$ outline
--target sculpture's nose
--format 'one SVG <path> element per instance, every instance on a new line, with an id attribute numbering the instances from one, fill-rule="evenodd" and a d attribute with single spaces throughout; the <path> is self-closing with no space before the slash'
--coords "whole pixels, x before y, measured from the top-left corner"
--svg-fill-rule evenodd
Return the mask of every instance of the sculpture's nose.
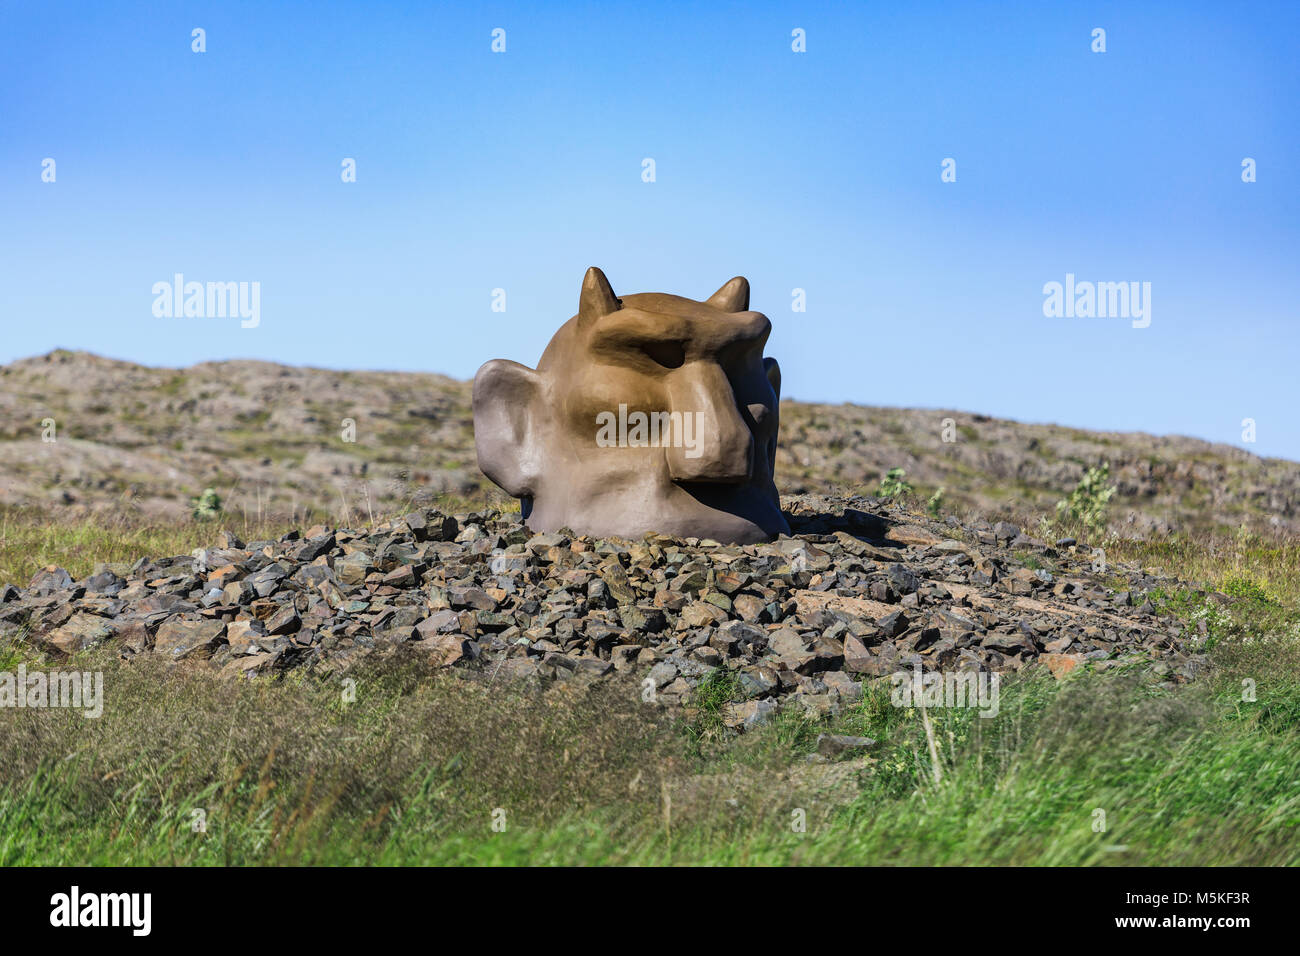
<path id="1" fill-rule="evenodd" d="M 712 362 L 692 362 L 673 373 L 669 387 L 672 412 L 682 414 L 684 440 L 665 449 L 671 478 L 679 482 L 742 483 L 750 479 L 753 461 L 753 436 L 749 426 L 740 414 L 731 385 L 721 366 Z"/>

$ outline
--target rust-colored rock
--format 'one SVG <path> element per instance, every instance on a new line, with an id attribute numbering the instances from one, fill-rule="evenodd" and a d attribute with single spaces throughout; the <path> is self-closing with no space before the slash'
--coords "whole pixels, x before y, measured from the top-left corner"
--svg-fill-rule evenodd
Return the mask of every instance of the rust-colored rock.
<path id="1" fill-rule="evenodd" d="M 1083 655 L 1069 654 L 1043 653 L 1036 660 L 1045 665 L 1057 680 L 1061 680 L 1077 669 L 1084 659 Z"/>

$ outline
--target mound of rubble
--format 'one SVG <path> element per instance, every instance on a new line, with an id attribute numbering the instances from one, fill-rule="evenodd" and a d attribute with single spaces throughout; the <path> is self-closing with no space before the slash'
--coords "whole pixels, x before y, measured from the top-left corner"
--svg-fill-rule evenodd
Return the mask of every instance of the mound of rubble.
<path id="1" fill-rule="evenodd" d="M 515 514 L 416 512 L 366 531 L 316 527 L 273 541 L 243 542 L 229 531 L 195 554 L 100 566 L 81 582 L 56 567 L 40 571 L 26 588 L 0 588 L 0 643 L 25 639 L 56 660 L 102 643 L 127 656 L 151 654 L 236 677 L 304 668 L 335 673 L 366 655 L 404 648 L 427 658 L 429 668 L 455 667 L 483 680 L 600 678 L 624 671 L 654 682 L 657 698 L 670 704 L 688 699 L 693 687 L 718 668 L 730 669 L 744 702 L 733 708 L 735 725 L 755 721 L 783 702 L 830 714 L 861 693 L 861 682 L 905 670 L 1010 671 L 1039 664 L 1061 678 L 1084 663 L 1100 669 L 1140 660 L 1169 683 L 1191 680 L 1203 666 L 1197 634 L 1157 615 L 1145 592 L 1172 584 L 1133 567 L 1112 566 L 1096 574 L 1093 553 L 1070 540 L 1039 542 L 1010 524 L 942 522 L 890 509 L 874 499 L 803 496 L 783 500 L 794 533 L 769 544 L 732 546 L 694 539 L 596 540 L 562 533 L 532 534 Z M 1131 589 L 1117 592 L 1103 584 L 1120 574 Z"/>

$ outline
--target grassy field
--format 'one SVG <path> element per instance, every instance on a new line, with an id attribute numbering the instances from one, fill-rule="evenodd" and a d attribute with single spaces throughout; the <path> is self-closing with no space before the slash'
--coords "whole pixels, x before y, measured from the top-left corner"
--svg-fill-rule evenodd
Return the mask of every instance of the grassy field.
<path id="1" fill-rule="evenodd" d="M 227 528 L 246 541 L 273 540 L 291 530 L 305 530 L 305 524 L 282 515 L 255 517 L 228 512 L 215 519 L 175 522 L 95 515 L 52 523 L 46 510 L 0 506 L 0 586 L 11 583 L 24 587 L 37 570 L 52 564 L 65 568 L 76 580 L 90 574 L 98 563 L 131 563 L 143 556 L 158 557 L 188 554 L 197 548 L 214 546 L 218 532 Z M 489 499 L 442 495 L 432 497 L 421 507 L 435 507 L 447 513 L 465 512 L 489 506 Z M 491 501 L 491 506 L 503 511 L 518 510 L 517 500 Z M 358 526 L 370 524 L 363 504 L 354 502 Z M 373 517 L 382 521 L 395 515 L 381 514 Z M 328 523 L 326 516 L 312 520 Z"/>
<path id="2" fill-rule="evenodd" d="M 1133 671 L 1078 672 L 1063 682 L 1029 671 L 1003 683 L 1000 714 L 987 720 L 970 711 L 934 711 L 939 780 L 918 713 L 891 706 L 886 683 L 832 722 L 816 722 L 790 714 L 737 738 L 724 731 L 719 714 L 730 692 L 726 679 L 712 680 L 692 710 L 674 717 L 642 702 L 635 684 L 557 685 L 545 691 L 429 673 L 397 656 L 342 674 L 223 683 L 204 673 L 172 670 L 152 659 L 125 664 L 90 651 L 75 666 L 104 671 L 105 710 L 99 720 L 56 709 L 0 712 L 0 864 L 755 864 L 1300 864 L 1300 544 L 1240 538 L 1207 541 L 1113 542 L 1107 552 L 1206 583 L 1215 593 L 1179 590 L 1157 597 L 1191 624 L 1204 619 L 1211 670 L 1202 680 L 1170 690 Z M 25 529 L 10 515 L 0 552 L 5 568 L 55 561 L 83 574 L 106 547 L 124 561 L 142 549 L 179 554 L 206 540 L 194 529 L 137 529 L 137 537 L 119 540 L 103 529 Z M 882 742 L 870 760 L 810 763 L 817 735 L 827 731 L 868 735 Z M 0 671 L 35 661 L 28 647 L 14 643 L 0 650 Z M 38 543 L 40 558 L 28 558 L 23 540 Z"/>
<path id="3" fill-rule="evenodd" d="M 95 516 L 51 524 L 46 513 L 33 510 L 0 507 L 0 586 L 11 583 L 24 587 L 38 569 L 53 564 L 66 568 L 76 580 L 90 574 L 97 563 L 132 563 L 142 556 L 163 557 L 190 553 L 195 548 L 212 546 L 219 531 L 226 526 L 246 540 L 273 539 L 289 530 L 289 525 L 281 521 L 245 521 L 235 518 L 221 522 L 155 523 Z"/>

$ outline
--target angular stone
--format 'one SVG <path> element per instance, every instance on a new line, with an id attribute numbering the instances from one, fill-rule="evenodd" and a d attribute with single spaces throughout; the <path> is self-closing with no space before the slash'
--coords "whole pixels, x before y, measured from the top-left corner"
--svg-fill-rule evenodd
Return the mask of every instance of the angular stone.
<path id="1" fill-rule="evenodd" d="M 708 666 L 715 667 L 722 663 L 724 656 L 722 652 L 715 648 L 706 644 L 695 648 L 691 654 L 698 660 Z"/>
<path id="2" fill-rule="evenodd" d="M 273 563 L 265 568 L 245 578 L 244 583 L 248 585 L 257 596 L 262 598 L 269 597 L 277 591 L 281 583 L 288 575 L 287 569 L 279 563 Z"/>
<path id="3" fill-rule="evenodd" d="M 853 672 L 861 672 L 861 668 L 867 664 L 873 656 L 865 643 L 857 637 L 850 635 L 844 639 L 844 669 Z"/>
<path id="4" fill-rule="evenodd" d="M 334 534 L 330 533 L 308 540 L 296 548 L 293 553 L 294 560 L 300 563 L 309 563 L 333 549 L 335 545 Z"/>
<path id="5" fill-rule="evenodd" d="M 814 669 L 815 653 L 809 649 L 804 640 L 798 633 L 788 628 L 781 628 L 768 636 L 768 651 L 775 655 L 780 663 L 791 670 L 806 673 Z"/>
<path id="6" fill-rule="evenodd" d="M 862 697 L 862 682 L 854 680 L 850 675 L 842 671 L 830 670 L 820 675 L 821 679 L 830 690 L 838 694 L 843 700 L 854 701 Z"/>
<path id="7" fill-rule="evenodd" d="M 741 689 L 741 693 L 747 698 L 761 697 L 772 693 L 779 687 L 780 679 L 776 669 L 761 665 L 753 668 L 747 668 L 737 672 L 736 677 Z"/>
<path id="8" fill-rule="evenodd" d="M 354 551 L 335 560 L 334 567 L 335 574 L 340 582 L 346 585 L 355 586 L 363 584 L 367 575 L 374 569 L 373 556 L 363 551 Z"/>
<path id="9" fill-rule="evenodd" d="M 678 667 L 670 662 L 665 661 L 654 665 L 651 669 L 648 676 L 654 683 L 657 689 L 665 686 L 677 677 L 678 673 Z"/>
<path id="10" fill-rule="evenodd" d="M 907 545 L 926 547 L 939 543 L 943 539 L 938 535 L 926 529 L 914 524 L 905 524 L 892 527 L 887 531 L 887 539 Z"/>
<path id="11" fill-rule="evenodd" d="M 667 619 L 663 610 L 658 607 L 630 605 L 625 604 L 619 607 L 618 611 L 621 624 L 627 630 L 650 634 L 660 633 L 667 625 Z"/>
<path id="12" fill-rule="evenodd" d="M 489 632 L 499 632 L 516 625 L 515 619 L 511 614 L 489 611 L 476 611 L 475 620 L 481 630 Z"/>
<path id="13" fill-rule="evenodd" d="M 733 595 L 752 580 L 752 576 L 746 573 L 728 570 L 718 573 L 715 577 L 715 586 L 725 594 Z"/>
<path id="14" fill-rule="evenodd" d="M 894 638 L 906 631 L 911 622 L 903 611 L 896 611 L 879 619 L 876 624 L 885 638 Z"/>
<path id="15" fill-rule="evenodd" d="M 982 639 L 981 644 L 984 648 L 1008 654 L 1029 654 L 1036 653 L 1036 647 L 1028 637 L 1020 633 L 1010 634 L 995 632 L 991 632 Z"/>
<path id="16" fill-rule="evenodd" d="M 723 709 L 723 721 L 725 725 L 734 729 L 746 730 L 767 722 L 777 712 L 778 706 L 776 701 L 768 699 L 760 699 L 728 704 Z"/>
<path id="17" fill-rule="evenodd" d="M 771 652 L 781 657 L 795 657 L 808 653 L 808 647 L 803 637 L 797 632 L 789 628 L 781 628 L 769 634 L 768 645 Z"/>
<path id="18" fill-rule="evenodd" d="M 702 600 L 721 609 L 724 613 L 729 615 L 733 608 L 732 601 L 727 595 L 717 591 L 705 591 L 701 596 Z"/>
<path id="19" fill-rule="evenodd" d="M 837 670 L 843 666 L 845 657 L 844 646 L 841 641 L 824 634 L 814 639 L 810 649 L 814 656 L 812 667 L 813 672 L 820 672 L 830 670 Z"/>
<path id="20" fill-rule="evenodd" d="M 489 564 L 491 572 L 498 575 L 509 575 L 521 573 L 528 570 L 532 566 L 533 558 L 527 553 L 512 553 L 504 552 L 493 556 Z"/>
<path id="21" fill-rule="evenodd" d="M 218 676 L 225 680 L 244 678 L 249 678 L 270 668 L 276 656 L 273 652 L 260 652 L 242 656 L 236 656 L 221 667 Z"/>
<path id="22" fill-rule="evenodd" d="M 273 614 L 265 623 L 266 633 L 270 635 L 284 635 L 296 632 L 301 626 L 301 620 L 293 604 L 289 603 Z"/>
<path id="23" fill-rule="evenodd" d="M 681 612 L 681 620 L 687 627 L 696 628 L 721 623 L 727 620 L 726 612 L 714 605 L 700 601 L 686 605 Z"/>
<path id="24" fill-rule="evenodd" d="M 43 642 L 63 653 L 70 655 L 99 643 L 113 636 L 116 630 L 112 623 L 104 618 L 95 615 L 78 613 L 73 615 L 66 623 L 49 632 Z"/>
<path id="25" fill-rule="evenodd" d="M 916 592 L 920 585 L 920 578 L 910 570 L 899 564 L 892 564 L 887 570 L 886 575 L 890 585 L 897 594 L 904 595 Z"/>
<path id="26" fill-rule="evenodd" d="M 50 565 L 37 572 L 30 581 L 27 589 L 29 593 L 38 596 L 44 596 L 72 588 L 73 580 L 67 571 L 54 565 Z"/>
<path id="27" fill-rule="evenodd" d="M 266 629 L 262 622 L 255 619 L 234 621 L 228 624 L 226 635 L 231 654 L 237 656 L 252 653 L 258 648 L 257 639 L 266 636 Z"/>
<path id="28" fill-rule="evenodd" d="M 1010 542 L 1015 540 L 1020 534 L 1020 528 L 1014 524 L 1007 522 L 998 522 L 993 529 L 995 538 L 1000 542 Z"/>
<path id="29" fill-rule="evenodd" d="M 708 586 L 708 571 L 703 568 L 693 568 L 689 570 L 684 570 L 671 580 L 670 586 L 672 590 L 680 591 L 686 593 L 696 593 Z"/>
<path id="30" fill-rule="evenodd" d="M 615 604 L 620 605 L 636 603 L 638 598 L 636 590 L 632 586 L 625 570 L 619 563 L 609 563 L 601 567 L 598 572 L 607 587 L 611 599 Z"/>
<path id="31" fill-rule="evenodd" d="M 766 602 L 761 598 L 748 594 L 740 594 L 733 597 L 732 602 L 734 611 L 741 619 L 750 623 L 758 623 L 768 617 L 766 613 Z"/>
<path id="32" fill-rule="evenodd" d="M 155 652 L 176 660 L 190 658 L 210 658 L 219 645 L 225 642 L 226 624 L 220 621 L 192 620 L 173 618 L 161 623 L 155 638 Z"/>
<path id="33" fill-rule="evenodd" d="M 436 634 L 414 642 L 410 646 L 416 650 L 429 654 L 434 667 L 449 667 L 465 659 L 470 653 L 470 642 L 461 634 Z"/>
<path id="34" fill-rule="evenodd" d="M 449 609 L 441 609 L 436 611 L 423 621 L 415 626 L 422 640 L 439 634 L 454 633 L 459 629 L 460 621 L 459 616 L 453 611 Z"/>
<path id="35" fill-rule="evenodd" d="M 126 582 L 116 574 L 106 570 L 94 574 L 85 580 L 85 587 L 88 594 L 103 594 L 109 596 L 115 595 L 125 588 Z"/>
<path id="36" fill-rule="evenodd" d="M 452 609 L 473 609 L 483 611 L 494 611 L 498 603 L 490 597 L 483 588 L 472 587 L 454 587 L 448 589 L 447 596 Z"/>

